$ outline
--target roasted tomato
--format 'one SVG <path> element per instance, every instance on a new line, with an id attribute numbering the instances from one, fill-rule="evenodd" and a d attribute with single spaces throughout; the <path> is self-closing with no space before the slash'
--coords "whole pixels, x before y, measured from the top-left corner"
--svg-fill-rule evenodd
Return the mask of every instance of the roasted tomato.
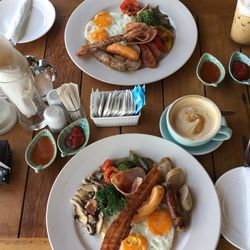
<path id="1" fill-rule="evenodd" d="M 116 167 L 112 166 L 106 170 L 103 174 L 104 178 L 104 181 L 107 183 L 111 183 L 110 179 L 112 175 L 118 173 L 119 171 Z"/>
<path id="2" fill-rule="evenodd" d="M 107 159 L 107 161 L 106 159 L 101 167 L 101 171 L 104 172 L 113 166 L 113 162 L 109 159 Z"/>
<path id="3" fill-rule="evenodd" d="M 142 7 L 140 3 L 135 0 L 125 0 L 121 3 L 120 8 L 122 13 L 131 16 L 135 15 Z"/>

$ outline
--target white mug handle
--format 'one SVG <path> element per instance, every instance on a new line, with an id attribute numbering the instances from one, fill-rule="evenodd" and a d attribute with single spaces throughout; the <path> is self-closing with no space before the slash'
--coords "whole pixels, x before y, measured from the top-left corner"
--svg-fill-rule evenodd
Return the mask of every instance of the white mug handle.
<path id="1" fill-rule="evenodd" d="M 211 139 L 217 141 L 222 141 L 230 139 L 232 135 L 232 131 L 229 127 L 225 126 L 221 126 L 220 131 L 219 129 L 218 133 Z"/>

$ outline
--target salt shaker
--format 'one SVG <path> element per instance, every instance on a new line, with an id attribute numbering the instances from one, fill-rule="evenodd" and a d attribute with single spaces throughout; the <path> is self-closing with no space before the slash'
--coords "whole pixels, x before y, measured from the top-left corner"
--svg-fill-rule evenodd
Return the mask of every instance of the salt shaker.
<path id="1" fill-rule="evenodd" d="M 48 126 L 51 131 L 56 133 L 61 131 L 67 124 L 67 121 L 64 112 L 61 107 L 56 105 L 52 105 L 52 106 L 47 107 L 44 112 L 44 117 L 46 121 Z"/>
<path id="2" fill-rule="evenodd" d="M 238 0 L 232 25 L 231 32 L 231 38 L 236 42 L 243 45 L 250 45 L 250 0 Z"/>

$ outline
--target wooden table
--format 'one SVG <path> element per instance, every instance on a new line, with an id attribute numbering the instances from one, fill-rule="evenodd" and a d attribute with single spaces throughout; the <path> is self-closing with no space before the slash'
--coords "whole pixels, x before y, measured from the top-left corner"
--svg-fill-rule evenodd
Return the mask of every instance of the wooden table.
<path id="1" fill-rule="evenodd" d="M 215 102 L 221 110 L 236 111 L 235 115 L 226 117 L 228 124 L 233 130 L 233 137 L 212 153 L 197 158 L 207 171 L 213 181 L 217 180 L 223 173 L 242 164 L 244 152 L 242 141 L 243 136 L 250 137 L 250 115 L 249 90 L 247 86 L 241 86 L 233 83 L 227 72 L 225 80 L 218 88 L 206 87 L 200 84 L 195 74 L 195 69 L 200 56 L 205 52 L 209 52 L 219 58 L 227 69 L 230 56 L 235 50 L 241 50 L 250 57 L 250 48 L 242 48 L 230 40 L 230 29 L 237 0 L 182 0 L 189 9 L 197 22 L 199 37 L 194 53 L 185 65 L 170 77 L 146 86 L 146 98 L 147 104 L 143 110 L 138 126 L 130 127 L 97 128 L 90 119 L 90 126 L 91 132 L 90 143 L 111 135 L 136 132 L 160 136 L 159 125 L 159 118 L 165 107 L 178 97 L 188 94 L 197 94 L 206 96 Z M 49 192 L 56 177 L 69 158 L 62 158 L 58 155 L 55 164 L 37 175 L 25 162 L 24 155 L 26 147 L 35 134 L 22 128 L 18 124 L 10 132 L 0 137 L 0 139 L 8 139 L 13 152 L 12 170 L 10 184 L 0 187 L 0 248 L 5 250 L 14 249 L 50 249 L 46 234 L 45 219 L 46 206 Z M 78 0 L 51 0 L 56 9 L 57 17 L 54 26 L 47 34 L 34 42 L 16 46 L 25 55 L 29 54 L 46 59 L 57 68 L 58 74 L 55 87 L 67 82 L 74 82 L 79 84 L 86 113 L 89 119 L 89 102 L 91 89 L 112 90 L 122 88 L 118 86 L 109 85 L 94 79 L 79 70 L 70 59 L 66 51 L 64 43 L 64 29 L 69 16 L 72 12 L 82 1 Z M 237 249 L 221 237 L 217 250 Z"/>

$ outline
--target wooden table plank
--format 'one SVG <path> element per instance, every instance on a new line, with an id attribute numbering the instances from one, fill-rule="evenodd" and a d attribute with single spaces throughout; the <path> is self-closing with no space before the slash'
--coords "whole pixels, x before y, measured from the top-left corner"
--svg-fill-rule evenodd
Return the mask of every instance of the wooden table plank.
<path id="1" fill-rule="evenodd" d="M 19 239 L 11 238 L 0 238 L 0 249 L 3 250 L 32 250 L 36 249 L 43 250 L 51 250 L 51 248 L 50 246 L 47 238 L 17 238 Z"/>
<path id="2" fill-rule="evenodd" d="M 24 157 L 26 146 L 30 141 L 32 137 L 32 131 L 29 131 L 23 128 L 17 123 L 15 127 L 9 132 L 1 136 L 0 135 L 0 140 L 8 140 L 10 144 L 12 151 L 12 161 L 11 165 L 12 169 L 10 181 L 10 184 L 5 186 L 1 186 L 0 191 L 0 237 L 9 236 L 13 237 L 18 235 L 23 203 L 23 198 L 25 191 L 27 172 L 28 167 L 25 161 Z M 18 45 L 17 48 L 23 55 L 33 55 L 43 59 L 43 54 L 44 56 L 46 36 L 31 43 L 24 45 Z M 12 209 L 8 209 L 11 207 Z"/>
<path id="3" fill-rule="evenodd" d="M 21 224 L 20 237 L 46 237 L 45 218 L 47 199 L 52 185 L 56 177 L 61 169 L 70 158 L 69 157 L 61 158 L 59 151 L 54 164 L 47 169 L 38 174 L 36 174 L 31 168 L 28 176 L 27 189 L 25 197 L 23 213 Z M 67 18 L 57 18 L 55 23 L 51 31 L 48 35 L 46 50 L 46 58 L 50 63 L 56 67 L 58 73 L 58 77 L 55 84 L 55 88 L 63 83 L 72 81 L 80 85 L 81 81 L 81 71 L 76 67 L 67 54 L 64 44 L 64 40 L 63 37 Z"/>
<path id="4" fill-rule="evenodd" d="M 57 17 L 61 17 L 70 16 L 77 6 L 83 2 L 82 0 L 68 0 L 64 1 L 60 0 L 50 0 L 53 5 L 54 6 L 56 11 L 56 15 Z"/>
<path id="5" fill-rule="evenodd" d="M 193 1 L 187 0 L 181 0 L 181 2 L 185 4 L 185 5 L 193 14 L 198 15 L 223 15 L 228 14 L 232 15 L 232 21 L 235 8 L 237 1 L 235 0 L 228 0 L 224 1 L 210 0 L 209 1 L 205 0 L 191 0 Z"/>
<path id="6" fill-rule="evenodd" d="M 221 110 L 230 110 L 238 112 L 234 115 L 226 118 L 229 126 L 233 131 L 233 137 L 228 141 L 224 142 L 220 148 L 214 152 L 214 157 L 216 177 L 217 178 L 226 171 L 234 167 L 242 165 L 243 157 L 242 136 L 244 135 L 248 137 L 250 136 L 249 125 L 249 104 L 247 90 L 246 86 L 241 86 L 234 83 L 227 72 L 226 80 L 225 78 L 224 82 L 216 88 L 209 87 L 205 89 L 207 96 L 217 104 Z M 229 35 L 231 26 L 231 16 L 199 16 L 199 24 L 201 47 L 201 51 L 211 53 L 220 59 L 227 70 L 230 55 L 236 50 L 239 49 L 231 40 Z M 233 154 L 229 154 L 228 152 L 232 152 L 233 148 Z M 216 43 L 211 38 L 216 39 Z"/>

